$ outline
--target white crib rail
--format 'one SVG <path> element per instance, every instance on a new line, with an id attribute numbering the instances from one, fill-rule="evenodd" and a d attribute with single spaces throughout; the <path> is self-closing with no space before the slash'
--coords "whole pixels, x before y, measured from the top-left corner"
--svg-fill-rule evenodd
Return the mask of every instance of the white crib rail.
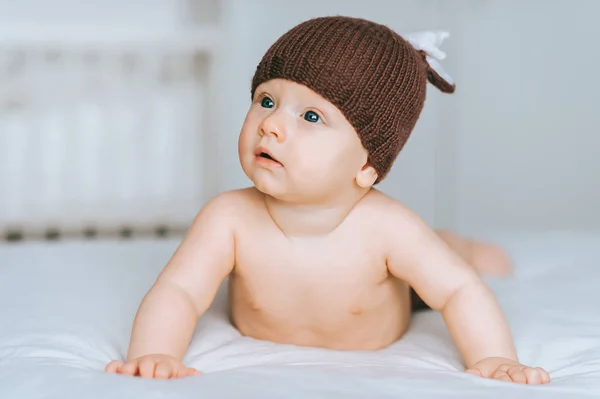
<path id="1" fill-rule="evenodd" d="M 27 236 L 59 231 L 63 234 L 91 231 L 108 234 L 120 231 L 184 230 L 210 192 L 211 182 L 206 180 L 210 144 L 207 140 L 210 121 L 206 98 L 209 94 L 210 55 L 215 36 L 206 31 L 184 36 L 160 34 L 142 36 L 140 32 L 95 36 L 91 30 L 74 32 L 70 38 L 67 31 L 59 30 L 33 35 L 25 30 L 7 32 L 0 41 L 0 232 Z"/>

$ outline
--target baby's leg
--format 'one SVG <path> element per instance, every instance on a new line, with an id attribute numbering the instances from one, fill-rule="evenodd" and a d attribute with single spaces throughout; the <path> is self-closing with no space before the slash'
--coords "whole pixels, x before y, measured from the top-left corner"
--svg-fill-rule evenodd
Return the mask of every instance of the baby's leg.
<path id="1" fill-rule="evenodd" d="M 511 261 L 507 253 L 501 248 L 491 244 L 465 238 L 461 237 L 451 232 L 438 230 L 437 233 L 446 243 L 449 247 L 457 253 L 480 274 L 502 276 L 509 275 L 512 269 L 511 265 Z"/>

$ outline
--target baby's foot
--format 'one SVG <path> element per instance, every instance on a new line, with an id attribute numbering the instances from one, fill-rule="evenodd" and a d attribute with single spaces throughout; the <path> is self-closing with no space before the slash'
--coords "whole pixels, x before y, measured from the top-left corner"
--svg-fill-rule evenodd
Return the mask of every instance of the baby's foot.
<path id="1" fill-rule="evenodd" d="M 475 241 L 470 241 L 471 251 L 471 262 L 473 267 L 482 275 L 504 276 L 511 274 L 512 270 L 512 262 L 507 252 L 500 247 L 486 243 Z"/>
<path id="2" fill-rule="evenodd" d="M 451 249 L 455 251 L 480 274 L 499 276 L 505 276 L 510 274 L 512 270 L 512 263 L 506 251 L 497 246 L 459 236 L 459 235 L 449 231 L 440 230 L 437 231 L 439 235 Z"/>

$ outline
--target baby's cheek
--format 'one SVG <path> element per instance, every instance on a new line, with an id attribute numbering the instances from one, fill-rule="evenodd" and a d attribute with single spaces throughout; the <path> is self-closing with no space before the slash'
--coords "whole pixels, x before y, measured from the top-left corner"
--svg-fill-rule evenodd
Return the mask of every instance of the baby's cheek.
<path id="1" fill-rule="evenodd" d="M 250 136 L 247 130 L 242 129 L 242 130 L 238 139 L 238 151 L 242 152 L 242 151 L 246 150 L 249 146 L 250 138 Z"/>
<path id="2" fill-rule="evenodd" d="M 238 140 L 238 154 L 241 159 L 250 159 L 254 157 L 254 150 L 257 145 L 254 138 L 247 132 L 242 132 Z"/>
<path id="3" fill-rule="evenodd" d="M 298 158 L 297 162 L 294 163 L 297 165 L 295 172 L 296 177 L 300 180 L 304 180 L 317 181 L 325 178 L 330 171 L 332 165 L 316 153 L 311 153 Z"/>

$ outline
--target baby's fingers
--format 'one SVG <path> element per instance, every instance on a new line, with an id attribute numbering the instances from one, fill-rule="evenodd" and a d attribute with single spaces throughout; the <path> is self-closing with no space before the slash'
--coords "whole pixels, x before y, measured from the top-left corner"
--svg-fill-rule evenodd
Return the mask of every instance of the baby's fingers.
<path id="1" fill-rule="evenodd" d="M 192 376 L 202 374 L 201 372 L 193 368 L 188 368 L 182 365 L 183 366 L 179 367 L 174 370 L 172 378 L 183 378 Z"/>
<path id="2" fill-rule="evenodd" d="M 173 365 L 169 362 L 163 361 L 156 363 L 155 375 L 154 373 L 155 378 L 160 379 L 168 379 L 172 377 L 174 373 L 174 370 Z"/>
<path id="3" fill-rule="evenodd" d="M 123 362 L 118 360 L 114 360 L 107 364 L 107 365 L 105 368 L 105 372 L 110 373 L 118 373 L 123 365 L 124 364 Z"/>
<path id="4" fill-rule="evenodd" d="M 466 369 L 466 373 L 474 375 L 479 377 L 483 377 L 483 376 L 480 370 L 476 368 Z"/>
<path id="5" fill-rule="evenodd" d="M 541 368 L 531 368 L 529 367 L 524 370 L 524 373 L 527 379 L 527 384 L 546 384 L 550 382 L 550 376 L 546 371 Z"/>
<path id="6" fill-rule="evenodd" d="M 155 373 L 156 363 L 154 360 L 150 359 L 142 359 L 139 363 L 139 376 L 143 378 L 153 378 Z"/>
<path id="7" fill-rule="evenodd" d="M 502 381 L 506 381 L 510 382 L 512 381 L 511 377 L 507 374 L 507 370 L 504 368 L 499 368 L 492 374 L 491 378 L 494 379 Z"/>
<path id="8" fill-rule="evenodd" d="M 509 369 L 508 369 L 507 373 L 514 382 L 523 384 L 527 383 L 527 378 L 524 372 L 523 371 L 524 367 L 522 366 L 514 366 Z"/>
<path id="9" fill-rule="evenodd" d="M 185 376 L 188 377 L 198 375 L 204 374 L 202 372 L 196 369 L 192 368 L 187 368 L 185 371 Z"/>
<path id="10" fill-rule="evenodd" d="M 132 376 L 135 376 L 138 372 L 138 366 L 139 366 L 137 361 L 132 361 L 124 364 L 120 369 L 120 374 Z"/>
<path id="11" fill-rule="evenodd" d="M 537 370 L 539 370 L 541 376 L 542 384 L 546 384 L 550 383 L 551 379 L 549 373 L 545 370 L 541 368 L 538 367 Z"/>

